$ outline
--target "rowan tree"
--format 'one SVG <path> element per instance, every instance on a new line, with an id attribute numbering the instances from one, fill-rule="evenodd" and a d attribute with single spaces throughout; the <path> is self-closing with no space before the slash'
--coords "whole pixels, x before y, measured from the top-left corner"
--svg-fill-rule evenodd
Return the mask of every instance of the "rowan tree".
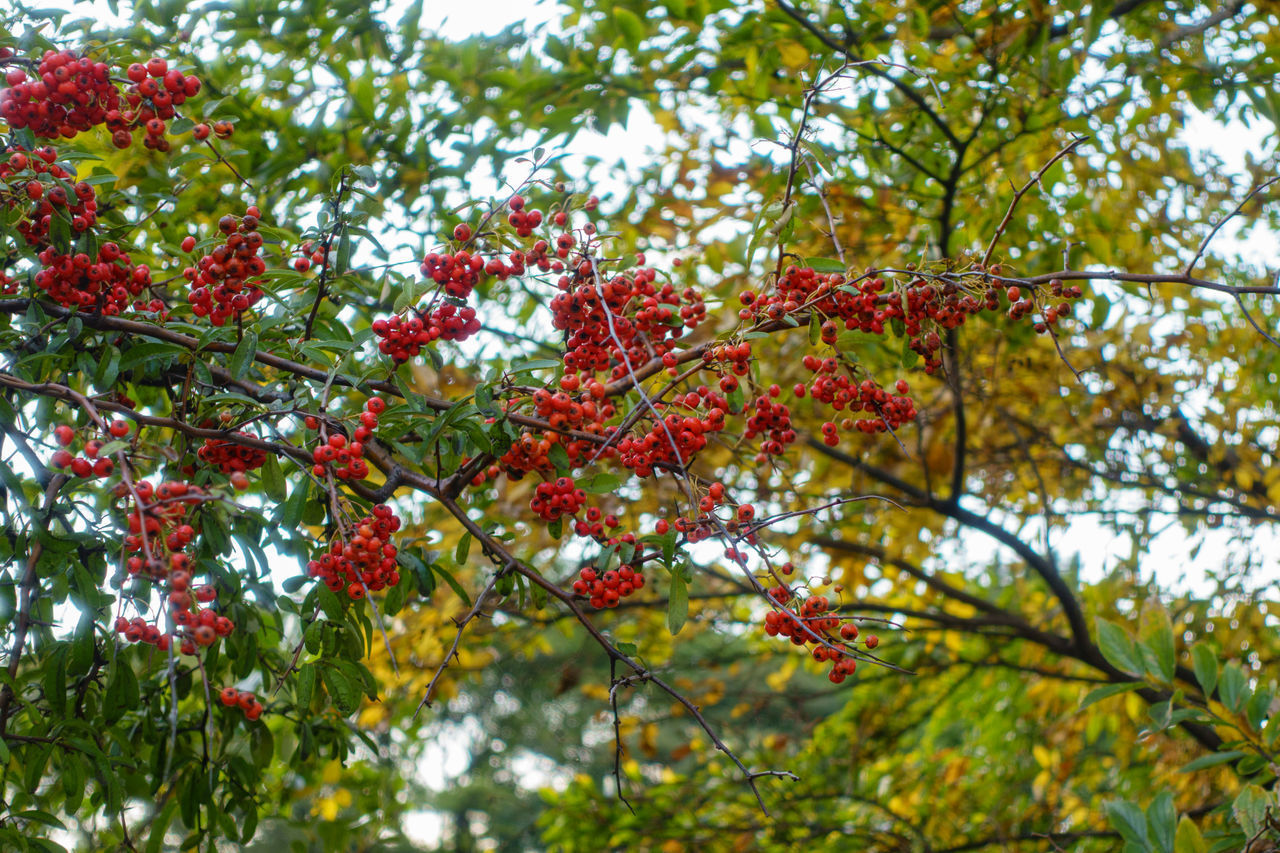
<path id="1" fill-rule="evenodd" d="M 129 27 L 20 7 L 0 21 L 0 186 L 3 683 L 0 687 L 0 836 L 6 848 L 411 848 L 406 813 L 423 806 L 454 816 L 442 845 L 565 849 L 1262 850 L 1278 842 L 1273 662 L 1276 472 L 1276 274 L 1240 251 L 1276 226 L 1276 15 L 1252 4 L 813 3 L 566 3 L 551 22 L 452 42 L 422 27 L 422 3 L 392 12 L 355 3 L 248 6 L 137 2 Z M 1184 129 L 1189 121 L 1273 131 L 1234 171 Z M 469 731 L 470 771 L 432 793 L 412 767 L 456 731 Z M 663 146 L 641 163 L 572 153 L 599 132 L 636 133 L 645 116 Z"/>

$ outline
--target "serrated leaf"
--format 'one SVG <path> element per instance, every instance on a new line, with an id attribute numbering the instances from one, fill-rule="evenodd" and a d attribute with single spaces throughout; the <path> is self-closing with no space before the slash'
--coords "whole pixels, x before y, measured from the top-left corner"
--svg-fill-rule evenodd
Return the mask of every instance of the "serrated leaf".
<path id="1" fill-rule="evenodd" d="M 1243 829 L 1245 835 L 1249 837 L 1256 835 L 1266 819 L 1268 808 L 1274 798 L 1258 785 L 1251 784 L 1242 789 L 1236 797 L 1232 804 L 1232 812 L 1233 816 Z"/>
<path id="2" fill-rule="evenodd" d="M 325 686 L 336 707 L 341 714 L 346 715 L 353 713 L 359 706 L 359 694 L 356 687 L 341 670 L 333 666 L 329 666 L 322 669 L 321 676 Z"/>
<path id="3" fill-rule="evenodd" d="M 310 706 L 317 678 L 317 667 L 314 663 L 300 667 L 295 684 L 295 691 L 296 701 L 299 709 L 304 711 Z"/>

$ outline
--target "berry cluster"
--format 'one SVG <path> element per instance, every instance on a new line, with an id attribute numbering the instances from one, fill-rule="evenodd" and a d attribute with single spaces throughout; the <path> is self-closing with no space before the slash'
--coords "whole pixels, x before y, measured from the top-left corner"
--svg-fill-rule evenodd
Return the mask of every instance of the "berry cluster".
<path id="1" fill-rule="evenodd" d="M 185 551 L 194 539 L 197 531 L 187 519 L 189 508 L 207 498 L 201 488 L 183 481 L 166 481 L 157 486 L 141 480 L 132 487 L 139 503 L 128 515 L 128 532 L 124 540 L 125 551 L 130 553 L 125 565 L 130 576 L 145 576 L 162 590 L 175 628 L 172 634 L 162 632 L 156 625 L 139 627 L 138 620 L 117 619 L 116 630 L 132 641 L 144 641 L 166 650 L 175 638 L 182 654 L 194 655 L 199 648 L 210 646 L 233 631 L 234 623 L 215 609 L 217 589 L 209 584 L 194 586 L 193 560 Z M 124 497 L 130 494 L 128 487 L 122 482 L 116 489 L 117 496 Z"/>
<path id="2" fill-rule="evenodd" d="M 586 500 L 586 492 L 575 487 L 574 479 L 568 477 L 561 477 L 553 481 L 540 483 L 536 488 L 534 497 L 530 503 L 530 509 L 545 521 L 554 521 L 562 517 L 576 515 Z"/>
<path id="3" fill-rule="evenodd" d="M 593 373 L 609 370 L 612 379 L 620 379 L 652 357 L 661 358 L 673 352 L 676 342 L 686 330 L 695 328 L 706 316 L 705 305 L 696 290 L 688 288 L 678 294 L 669 282 L 655 289 L 656 271 L 651 268 L 631 270 L 604 281 L 593 258 L 584 256 L 577 264 L 571 264 L 572 275 L 562 275 L 558 281 L 559 294 L 550 302 L 554 327 L 566 333 L 566 353 L 563 358 L 567 371 Z"/>
<path id="4" fill-rule="evenodd" d="M 38 138 L 70 138 L 97 125 L 106 123 L 111 112 L 119 116 L 119 91 L 111 79 L 109 66 L 68 50 L 58 52 L 47 50 L 36 68 L 36 78 L 29 80 L 26 71 L 15 66 L 5 73 L 5 81 L 10 88 L 0 91 L 0 115 L 13 129 L 28 128 Z"/>
<path id="5" fill-rule="evenodd" d="M 349 538 L 335 538 L 323 554 L 308 562 L 308 576 L 322 580 L 330 590 L 336 592 L 345 589 L 350 598 L 356 600 L 364 598 L 368 592 L 395 586 L 400 580 L 396 558 L 397 550 L 390 540 L 391 535 L 400 529 L 401 522 L 387 505 L 376 505 L 370 515 L 357 522 Z"/>
<path id="6" fill-rule="evenodd" d="M 11 206 L 24 198 L 33 204 L 26 217 L 19 220 L 16 227 L 29 246 L 43 248 L 48 246 L 53 217 L 58 215 L 68 221 L 74 234 L 84 233 L 97 223 L 97 205 L 96 194 L 92 186 L 85 182 L 71 183 L 71 174 L 55 161 L 57 156 L 54 149 L 47 146 L 28 152 L 19 146 L 10 146 L 7 150 L 9 157 L 0 164 L 0 179 L 20 178 L 26 182 L 9 199 Z"/>
<path id="7" fill-rule="evenodd" d="M 255 470 L 263 466 L 266 460 L 266 451 L 259 449 L 245 446 L 230 440 L 209 438 L 197 452 L 198 458 L 207 464 L 217 468 L 224 474 L 231 474 Z M 247 433 L 238 432 L 234 435 L 249 437 Z"/>
<path id="8" fill-rule="evenodd" d="M 441 287 L 447 295 L 463 301 L 468 298 L 484 273 L 486 264 L 484 259 L 479 255 L 474 255 L 465 250 L 460 250 L 453 254 L 432 252 L 425 256 L 420 266 L 420 272 Z"/>
<path id="9" fill-rule="evenodd" d="M 170 145 L 164 137 L 166 122 L 176 116 L 176 109 L 199 92 L 201 85 L 197 78 L 169 68 L 166 60 L 158 57 L 130 65 L 126 73 L 131 83 L 125 94 L 123 104 L 109 65 L 68 50 L 59 52 L 48 50 L 42 56 L 32 80 L 23 68 L 10 68 L 4 76 L 9 88 L 0 91 L 0 116 L 13 128 L 29 128 L 37 138 L 71 138 L 98 125 L 105 125 L 112 133 L 112 143 L 119 148 L 126 148 L 133 143 L 132 129 L 141 128 L 145 131 L 144 144 L 148 149 L 167 151 Z"/>
<path id="10" fill-rule="evenodd" d="M 508 216 L 507 223 L 514 228 L 519 237 L 526 238 L 531 236 L 534 229 L 541 225 L 543 218 L 542 212 L 535 209 L 525 211 L 526 200 L 521 195 L 515 195 L 507 202 L 511 212 Z"/>
<path id="11" fill-rule="evenodd" d="M 797 434 L 792 425 L 790 409 L 787 405 L 774 401 L 780 394 L 780 386 L 774 385 L 768 389 L 768 393 L 757 398 L 752 406 L 754 413 L 747 418 L 744 436 L 748 440 L 760 436 L 765 436 L 756 462 L 762 462 L 769 456 L 777 456 L 782 454 L 787 446 L 796 440 Z"/>
<path id="12" fill-rule="evenodd" d="M 335 432 L 330 434 L 312 450 L 313 474 L 319 478 L 324 478 L 331 464 L 336 466 L 333 473 L 340 480 L 363 479 L 368 476 L 369 468 L 363 457 L 365 443 L 373 434 L 379 423 L 378 416 L 387 408 L 383 398 L 373 397 L 366 401 L 364 411 L 359 415 L 360 424 L 356 428 L 350 441 L 344 434 Z M 319 421 L 313 416 L 308 416 L 305 424 L 314 430 L 319 427 Z"/>
<path id="13" fill-rule="evenodd" d="M 99 455 L 104 442 L 95 439 L 86 442 L 83 448 L 83 456 L 76 456 L 70 451 L 66 449 L 72 445 L 76 437 L 75 429 L 67 425 L 60 425 L 54 428 L 54 436 L 60 447 L 51 456 L 51 463 L 55 468 L 68 469 L 77 477 L 86 478 L 90 477 L 105 478 L 114 473 L 114 463 L 110 458 Z M 109 426 L 109 433 L 112 438 L 122 438 L 128 434 L 129 427 L 126 421 L 116 420 Z"/>
<path id="14" fill-rule="evenodd" d="M 165 137 L 166 121 L 176 116 L 176 109 L 199 92 L 201 85 L 197 78 L 169 68 L 166 59 L 154 56 L 144 64 L 136 63 L 129 66 L 126 73 L 132 84 L 126 91 L 126 100 L 132 111 L 118 112 L 107 117 L 107 125 L 113 132 L 113 144 L 120 148 L 127 148 L 133 141 L 130 128 L 139 127 L 146 131 L 142 142 L 147 149 L 167 152 L 171 146 Z"/>
<path id="15" fill-rule="evenodd" d="M 600 573 L 590 567 L 580 570 L 579 577 L 572 585 L 573 591 L 580 596 L 588 597 L 590 605 L 597 609 L 616 607 L 619 602 L 644 586 L 645 582 L 643 574 L 634 570 L 632 566 L 624 564 L 617 571 L 611 570 Z"/>
<path id="16" fill-rule="evenodd" d="M 225 236 L 225 240 L 197 262 L 196 266 L 184 269 L 184 276 L 192 285 L 187 301 L 193 306 L 193 313 L 199 317 L 208 316 L 215 327 L 224 325 L 227 320 L 242 314 L 262 298 L 264 294 L 255 280 L 266 271 L 266 263 L 259 254 L 264 242 L 262 236 L 257 230 L 261 213 L 256 206 L 250 206 L 243 217 L 223 216 L 218 223 L 219 231 Z"/>
<path id="17" fill-rule="evenodd" d="M 852 622 L 844 622 L 830 611 L 830 604 L 826 596 L 811 596 L 801 603 L 796 613 L 784 607 L 794 596 L 786 586 L 778 586 L 767 591 L 769 598 L 785 609 L 771 610 L 765 614 L 765 632 L 770 636 L 784 636 L 794 644 L 802 647 L 814 642 L 811 654 L 816 661 L 833 663 L 829 678 L 831 682 L 839 684 L 856 671 L 857 662 L 849 645 L 858 639 L 859 629 Z M 874 649 L 880 640 L 871 634 L 864 641 L 867 649 Z"/>
<path id="18" fill-rule="evenodd" d="M 34 277 L 35 285 L 65 308 L 76 310 L 100 310 L 103 314 L 116 315 L 127 309 L 133 299 L 133 307 L 142 310 L 164 310 L 163 302 L 154 298 L 148 301 L 139 298 L 151 285 L 150 268 L 145 265 L 132 265 L 128 255 L 113 242 L 100 245 L 95 258 L 85 253 L 61 254 L 50 246 L 37 255 L 42 267 Z"/>
<path id="19" fill-rule="evenodd" d="M 846 431 L 856 430 L 866 433 L 893 431 L 918 415 L 913 400 L 907 396 L 909 384 L 900 378 L 894 385 L 899 395 L 890 394 L 872 379 L 868 378 L 859 383 L 844 374 L 836 375 L 840 362 L 834 356 L 823 359 L 807 354 L 802 361 L 805 368 L 814 372 L 815 376 L 808 386 L 799 383 L 794 390 L 796 396 L 803 397 L 807 394 L 839 411 L 847 408 L 852 412 L 869 412 L 875 417 L 862 419 L 844 418 L 840 427 Z M 837 442 L 835 423 L 823 425 L 824 442 L 833 447 Z"/>
<path id="20" fill-rule="evenodd" d="M 597 507 L 587 507 L 585 520 L 576 521 L 574 529 L 577 535 L 585 537 L 591 537 L 601 540 L 605 539 L 606 529 L 610 531 L 620 526 L 621 522 L 615 514 L 606 515 Z M 613 539 L 608 544 L 616 544 L 621 539 Z M 625 534 L 629 536 L 634 542 L 634 534 Z"/>
<path id="21" fill-rule="evenodd" d="M 219 701 L 226 707 L 238 707 L 249 721 L 256 721 L 264 711 L 264 707 L 252 691 L 242 691 L 229 686 L 221 689 L 218 694 Z"/>
<path id="22" fill-rule="evenodd" d="M 617 457 L 620 463 L 639 477 L 650 477 L 656 468 L 666 465 L 687 465 L 694 455 L 706 447 L 708 436 L 724 429 L 726 414 L 731 407 L 723 395 L 703 384 L 696 389 L 675 397 L 671 406 L 688 410 L 688 415 L 670 411 L 659 423 L 653 423 L 644 435 L 625 436 L 616 442 Z"/>

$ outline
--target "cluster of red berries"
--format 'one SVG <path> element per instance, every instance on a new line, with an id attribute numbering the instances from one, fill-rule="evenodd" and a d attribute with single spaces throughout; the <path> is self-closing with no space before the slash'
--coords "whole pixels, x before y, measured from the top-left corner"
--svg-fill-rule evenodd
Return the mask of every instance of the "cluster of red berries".
<path id="1" fill-rule="evenodd" d="M 591 537 L 603 540 L 607 530 L 611 531 L 620 526 L 621 522 L 615 514 L 605 515 L 599 507 L 587 507 L 585 520 L 575 522 L 574 530 L 577 535 L 585 537 Z M 625 534 L 623 538 L 629 538 L 634 544 L 634 534 Z M 614 539 L 607 544 L 616 544 L 623 539 Z"/>
<path id="2" fill-rule="evenodd" d="M 16 228 L 30 247 L 47 247 L 53 216 L 64 216 L 71 224 L 72 232 L 79 234 L 96 225 L 97 202 L 94 188 L 86 182 L 71 183 L 71 174 L 56 162 L 57 153 L 52 147 L 44 146 L 29 152 L 15 144 L 6 149 L 9 156 L 0 164 L 0 178 L 5 180 L 17 177 L 26 181 L 8 200 L 11 205 L 17 204 L 24 198 L 33 204 L 27 216 L 17 222 Z M 71 193 L 67 192 L 66 185 L 71 185 Z"/>
<path id="3" fill-rule="evenodd" d="M 898 379 L 895 384 L 896 395 L 891 394 L 870 378 L 857 382 L 846 375 L 836 375 L 840 363 L 833 356 L 823 359 L 807 354 L 802 361 L 805 368 L 814 371 L 815 376 L 808 386 L 797 384 L 794 390 L 795 395 L 802 398 L 807 394 L 839 411 L 847 408 L 852 412 L 868 412 L 876 417 L 862 419 L 844 418 L 839 427 L 846 431 L 856 430 L 866 433 L 891 431 L 914 419 L 917 414 L 914 402 L 907 394 L 910 389 L 906 380 Z M 829 422 L 822 427 L 825 443 L 832 446 L 838 443 L 835 423 Z"/>
<path id="4" fill-rule="evenodd" d="M 125 563 L 129 576 L 145 576 L 162 589 L 175 627 L 173 634 L 163 632 L 156 626 L 118 618 L 116 630 L 131 641 L 142 641 L 166 650 L 176 638 L 181 653 L 191 655 L 233 632 L 235 623 L 214 609 L 218 590 L 211 584 L 194 585 L 193 561 L 185 550 L 195 538 L 196 531 L 186 518 L 189 508 L 206 498 L 202 488 L 183 481 L 167 481 L 155 486 L 144 480 L 133 485 L 138 503 L 128 516 L 128 532 L 124 540 L 125 550 L 130 554 Z M 130 496 L 129 486 L 121 482 L 114 491 L 118 497 Z"/>
<path id="5" fill-rule="evenodd" d="M 484 273 L 486 264 L 484 258 L 464 250 L 460 250 L 453 254 L 432 252 L 425 256 L 420 266 L 420 273 L 442 287 L 446 295 L 462 300 L 468 298 Z"/>
<path id="6" fill-rule="evenodd" d="M 266 460 L 266 452 L 261 449 L 244 446 L 231 440 L 209 438 L 197 452 L 200 460 L 219 469 L 224 475 L 255 470 L 263 466 Z M 234 435 L 249 437 L 247 433 L 238 432 Z"/>
<path id="7" fill-rule="evenodd" d="M 480 330 L 481 324 L 473 307 L 445 301 L 435 307 L 430 314 L 423 314 L 415 309 L 411 315 L 403 318 L 398 315 L 375 321 L 372 327 L 375 335 L 381 338 L 378 345 L 380 352 L 391 357 L 399 365 L 419 354 L 422 347 L 437 340 L 458 341 L 467 339 Z"/>
<path id="8" fill-rule="evenodd" d="M 705 304 L 696 290 L 688 288 L 678 293 L 669 282 L 655 288 L 656 271 L 651 268 L 631 269 L 604 282 L 593 259 L 585 256 L 576 264 L 571 264 L 572 275 L 562 275 L 558 281 L 559 294 L 550 302 L 554 328 L 566 332 L 566 352 L 563 358 L 567 371 L 593 373 L 608 371 L 612 379 L 620 379 L 655 357 L 661 358 L 673 352 L 676 342 L 686 330 L 695 328 L 706 316 Z"/>
<path id="9" fill-rule="evenodd" d="M 573 478 L 561 477 L 553 481 L 539 483 L 535 490 L 535 495 L 530 504 L 530 509 L 545 521 L 554 521 L 566 516 L 575 516 L 586 501 L 586 491 L 576 488 Z"/>
<path id="10" fill-rule="evenodd" d="M 672 406 L 690 410 L 690 414 L 669 411 L 659 422 L 653 423 L 644 435 L 625 436 L 616 443 L 617 457 L 620 463 L 639 477 L 650 477 L 656 468 L 666 465 L 687 465 L 694 455 L 706 447 L 708 436 L 724 429 L 726 414 L 730 408 L 727 399 L 717 391 L 703 385 L 673 399 Z"/>
<path id="11" fill-rule="evenodd" d="M 575 594 L 588 598 L 591 606 L 597 609 L 616 607 L 620 601 L 645 586 L 644 576 L 630 565 L 624 564 L 617 570 L 609 570 L 599 574 L 594 568 L 585 568 L 580 571 L 578 580 L 574 581 L 572 587 Z"/>
<path id="12" fill-rule="evenodd" d="M 106 123 L 111 112 L 119 112 L 119 91 L 110 77 L 110 66 L 67 50 L 59 52 L 50 50 L 45 52 L 36 69 L 36 77 L 29 80 L 27 72 L 18 66 L 7 69 L 4 80 L 10 88 L 0 91 L 0 116 L 13 129 L 28 128 L 38 138 L 70 138 L 97 125 Z"/>
<path id="13" fill-rule="evenodd" d="M 103 443 L 95 438 L 84 443 L 84 456 L 77 456 L 67 449 L 76 440 L 76 431 L 63 423 L 53 428 L 53 436 L 60 446 L 48 461 L 56 468 L 68 468 L 78 477 L 110 477 L 116 470 L 115 463 L 105 456 L 99 456 Z M 129 423 L 118 420 L 112 422 L 108 430 L 112 438 L 123 438 L 129 434 Z"/>
<path id="14" fill-rule="evenodd" d="M 781 390 L 779 386 L 773 385 L 768 390 L 767 394 L 756 398 L 752 407 L 755 411 L 747 418 L 744 436 L 748 440 L 760 436 L 764 436 L 757 462 L 762 462 L 769 456 L 777 456 L 782 454 L 786 448 L 796 440 L 797 434 L 792 425 L 790 408 L 786 405 L 775 401 Z"/>
<path id="15" fill-rule="evenodd" d="M 166 122 L 176 116 L 176 108 L 184 104 L 187 98 L 195 96 L 202 87 L 197 77 L 185 75 L 176 69 L 169 69 L 166 59 L 154 56 L 145 63 L 133 63 L 125 72 L 132 84 L 126 91 L 125 97 L 130 109 L 123 112 L 117 111 L 108 114 L 106 121 L 108 128 L 113 131 L 113 144 L 119 148 L 127 148 L 133 141 L 131 129 L 138 126 L 145 131 L 143 143 L 147 149 L 167 152 L 171 146 L 165 136 Z"/>
<path id="16" fill-rule="evenodd" d="M 227 215 L 219 219 L 218 227 L 225 240 L 197 262 L 196 266 L 184 269 L 184 276 L 192 285 L 187 301 L 193 306 L 193 313 L 199 317 L 208 316 L 215 327 L 224 325 L 227 320 L 243 313 L 260 300 L 264 294 L 256 279 L 266 271 L 266 263 L 259 254 L 264 242 L 258 230 L 260 211 L 256 206 L 250 206 L 243 217 Z"/>
<path id="17" fill-rule="evenodd" d="M 237 688 L 228 686 L 221 689 L 218 694 L 219 701 L 226 707 L 238 707 L 249 721 L 257 721 L 265 709 L 253 692 L 237 690 Z"/>
<path id="18" fill-rule="evenodd" d="M 610 430 L 604 425 L 617 414 L 615 407 L 604 398 L 604 386 L 592 380 L 589 390 L 572 397 L 569 392 L 580 388 L 577 375 L 568 375 L 561 380 L 561 391 L 554 393 L 547 389 L 538 389 L 533 395 L 535 413 L 549 422 L 553 429 L 537 432 L 525 429 L 485 475 L 493 480 L 503 471 L 510 479 L 518 480 L 531 471 L 549 472 L 555 468 L 548 455 L 557 443 L 565 450 L 571 466 L 576 467 L 587 463 L 599 446 L 590 440 L 561 434 L 556 430 L 569 430 L 602 436 Z M 510 400 L 503 403 L 508 410 L 522 401 Z M 613 447 L 605 455 L 608 459 L 617 454 Z"/>
<path id="19" fill-rule="evenodd" d="M 525 210 L 526 199 L 519 195 L 514 195 L 507 203 L 511 211 L 507 218 L 508 224 L 514 228 L 519 237 L 526 238 L 532 235 L 534 229 L 540 226 L 543 220 L 543 213 L 537 209 Z"/>
<path id="20" fill-rule="evenodd" d="M 803 601 L 795 613 L 785 607 L 793 597 L 793 593 L 783 585 L 768 590 L 769 598 L 785 609 L 771 610 L 765 615 L 765 630 L 767 635 L 788 637 L 794 645 L 803 646 L 814 643 L 811 653 L 816 661 L 833 663 L 828 679 L 837 685 L 856 671 L 857 664 L 849 644 L 858 640 L 859 630 L 852 622 L 844 622 L 830 612 L 830 604 L 826 596 L 811 596 Z M 880 641 L 874 634 L 864 640 L 867 649 L 874 649 Z"/>
<path id="21" fill-rule="evenodd" d="M 127 89 L 123 104 L 109 65 L 68 50 L 59 52 L 48 50 L 42 56 L 32 80 L 23 68 L 11 67 L 4 76 L 9 88 L 0 91 L 0 115 L 12 128 L 29 128 L 35 136 L 45 138 L 71 138 L 98 125 L 105 125 L 112 133 L 113 145 L 125 149 L 133 142 L 132 129 L 141 128 L 145 131 L 144 144 L 149 149 L 167 151 L 170 145 L 164 137 L 166 121 L 176 116 L 176 109 L 199 92 L 201 85 L 197 78 L 169 68 L 166 60 L 158 57 L 130 65 L 126 74 L 132 85 Z"/>
<path id="22" fill-rule="evenodd" d="M 96 258 L 86 253 L 62 254 L 50 246 L 39 253 L 38 258 L 43 267 L 34 276 L 35 285 L 63 307 L 74 310 L 100 310 L 103 314 L 117 315 L 132 306 L 139 310 L 164 310 L 163 302 L 157 299 L 145 300 L 139 298 L 151 285 L 150 268 L 145 265 L 132 265 L 128 255 L 111 241 L 99 246 Z"/>
<path id="23" fill-rule="evenodd" d="M 1063 301 L 1042 310 L 1041 320 L 1034 323 L 1033 328 L 1036 333 L 1045 334 L 1061 320 L 1071 315 L 1071 306 L 1069 302 Z M 1009 286 L 1006 292 L 1010 305 L 1008 316 L 1015 321 L 1033 313 L 1036 306 L 1032 298 L 1022 296 L 1020 286 Z M 1052 279 L 1049 283 L 1049 293 L 1051 297 L 1062 299 L 1078 299 L 1084 294 L 1078 285 L 1065 286 L 1060 279 Z"/>
<path id="24" fill-rule="evenodd" d="M 349 538 L 335 538 L 321 555 L 307 563 L 308 576 L 320 579 L 334 593 L 344 589 L 352 600 L 364 599 L 368 592 L 395 586 L 400 580 L 396 558 L 397 550 L 389 537 L 401 528 L 401 521 L 387 505 L 376 505 L 371 514 L 355 524 Z"/>
<path id="25" fill-rule="evenodd" d="M 335 466 L 333 472 L 336 477 L 343 480 L 362 479 L 368 476 L 369 468 L 363 457 L 365 443 L 373 434 L 379 423 L 378 417 L 386 408 L 386 402 L 380 397 L 373 397 L 366 401 L 364 410 L 359 417 L 360 422 L 349 441 L 346 435 L 336 432 L 331 433 L 313 449 L 313 474 L 319 478 L 324 478 L 331 464 Z M 309 429 L 319 428 L 319 420 L 313 416 L 309 416 L 304 420 Z"/>

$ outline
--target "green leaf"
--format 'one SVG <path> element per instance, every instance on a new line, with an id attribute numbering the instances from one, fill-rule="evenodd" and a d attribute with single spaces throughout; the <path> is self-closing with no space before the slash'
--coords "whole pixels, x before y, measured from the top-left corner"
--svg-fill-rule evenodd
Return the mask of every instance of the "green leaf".
<path id="1" fill-rule="evenodd" d="M 668 629 L 672 635 L 678 635 L 684 626 L 688 615 L 688 590 L 686 581 L 679 574 L 673 573 L 670 579 L 670 586 L 667 616 Z"/>
<path id="2" fill-rule="evenodd" d="M 1242 789 L 1236 797 L 1232 805 L 1232 813 L 1235 819 L 1241 826 L 1246 836 L 1251 837 L 1257 834 L 1266 818 L 1269 805 L 1274 801 L 1274 797 L 1257 785 L 1251 784 Z"/>
<path id="3" fill-rule="evenodd" d="M 621 6 L 615 6 L 613 14 L 615 22 L 627 46 L 633 51 L 638 49 L 645 36 L 645 27 L 641 19 L 633 12 Z"/>
<path id="4" fill-rule="evenodd" d="M 1217 752 L 1202 756 L 1188 763 L 1181 768 L 1179 772 L 1188 773 L 1234 761 L 1245 755 L 1243 751 L 1228 751 L 1224 752 Z"/>
<path id="5" fill-rule="evenodd" d="M 460 584 L 454 576 L 437 564 L 433 564 L 429 567 L 445 581 L 448 586 L 462 599 L 466 606 L 471 606 L 472 602 L 464 587 Z"/>
<path id="6" fill-rule="evenodd" d="M 1127 682 L 1123 683 L 1106 685 L 1093 689 L 1082 700 L 1080 706 L 1081 710 L 1103 699 L 1134 690 L 1143 686 L 1143 682 Z"/>
<path id="7" fill-rule="evenodd" d="M 1207 845 L 1199 829 L 1189 816 L 1183 815 L 1178 823 L 1174 846 L 1174 853 L 1207 853 Z"/>
<path id="8" fill-rule="evenodd" d="M 137 708 L 140 696 L 140 687 L 132 668 L 122 653 L 123 649 L 118 651 L 109 673 L 103 699 L 102 710 L 103 716 L 109 724 L 117 721 L 128 711 Z"/>
<path id="9" fill-rule="evenodd" d="M 359 707 L 359 692 L 345 674 L 335 666 L 326 666 L 321 671 L 321 676 L 325 686 L 338 711 L 345 716 L 354 712 Z"/>
<path id="10" fill-rule="evenodd" d="M 815 257 L 805 259 L 802 266 L 812 268 L 816 273 L 827 274 L 838 273 L 842 274 L 847 271 L 847 267 L 844 262 L 837 259 Z"/>
<path id="11" fill-rule="evenodd" d="M 268 453 L 261 469 L 264 489 L 268 497 L 278 504 L 287 500 L 287 488 L 283 472 L 276 456 L 272 453 Z"/>
<path id="12" fill-rule="evenodd" d="M 1222 671 L 1219 686 L 1219 695 L 1224 705 L 1235 714 L 1242 709 L 1249 694 L 1246 677 L 1240 666 L 1234 663 L 1229 663 Z"/>
<path id="13" fill-rule="evenodd" d="M 1173 801 L 1172 794 L 1168 791 L 1163 791 L 1155 799 L 1147 809 L 1147 820 L 1151 838 L 1160 853 L 1174 853 L 1174 841 L 1176 830 L 1177 813 Z"/>
<path id="14" fill-rule="evenodd" d="M 327 619 L 336 622 L 343 622 L 343 609 L 341 601 L 333 591 L 323 584 L 318 584 L 316 588 L 319 603 Z"/>
<path id="15" fill-rule="evenodd" d="M 316 664 L 308 664 L 301 667 L 298 672 L 295 684 L 295 695 L 298 708 L 304 712 L 310 707 L 318 675 Z"/>
<path id="16" fill-rule="evenodd" d="M 1201 643 L 1193 646 L 1191 652 L 1193 667 L 1196 678 L 1201 687 L 1206 698 L 1212 697 L 1218 682 L 1219 668 L 1217 656 L 1209 647 Z"/>
<path id="17" fill-rule="evenodd" d="M 454 560 L 455 565 L 460 566 L 465 565 L 468 559 L 470 546 L 473 538 L 471 532 L 464 532 L 460 538 L 455 549 Z"/>
<path id="18" fill-rule="evenodd" d="M 1136 804 L 1126 801 L 1113 800 L 1104 803 L 1104 809 L 1111 824 L 1120 834 L 1125 841 L 1135 845 L 1144 850 L 1151 850 L 1148 838 L 1146 817 L 1143 812 Z"/>
<path id="19" fill-rule="evenodd" d="M 1141 651 L 1148 672 L 1166 682 L 1172 682 L 1175 672 L 1176 646 L 1171 622 L 1167 609 L 1160 607 L 1146 614 L 1148 628 L 1141 643 Z"/>
<path id="20" fill-rule="evenodd" d="M 1097 623 L 1099 647 L 1104 657 L 1116 668 L 1131 674 L 1141 674 L 1145 669 L 1134 643 L 1123 629 L 1114 623 L 1099 617 Z"/>
<path id="21" fill-rule="evenodd" d="M 310 481 L 303 479 L 296 484 L 287 501 L 281 506 L 278 519 L 281 529 L 291 530 L 297 528 L 302 517 L 309 490 Z"/>
<path id="22" fill-rule="evenodd" d="M 577 481 L 575 486 L 590 494 L 607 494 L 615 492 L 623 484 L 623 479 L 616 474 L 601 471 L 586 479 Z"/>
<path id="23" fill-rule="evenodd" d="M 250 330 L 246 330 L 242 338 L 231 355 L 229 363 L 229 371 L 234 379 L 240 380 L 245 377 L 255 357 L 257 348 L 257 334 Z"/>

